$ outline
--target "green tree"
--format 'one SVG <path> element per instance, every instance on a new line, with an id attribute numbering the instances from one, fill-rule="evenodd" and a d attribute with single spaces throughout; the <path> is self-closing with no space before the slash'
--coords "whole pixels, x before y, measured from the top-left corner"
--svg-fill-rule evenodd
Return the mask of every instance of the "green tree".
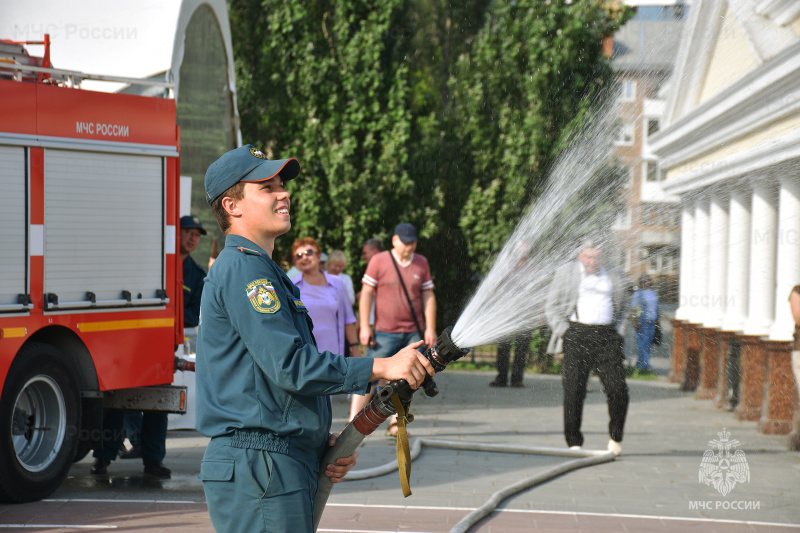
<path id="1" fill-rule="evenodd" d="M 341 247 L 352 262 L 359 254 L 361 242 L 374 235 L 387 237 L 399 217 L 410 219 L 424 207 L 414 201 L 414 184 L 407 170 L 411 115 L 408 105 L 409 93 L 408 36 L 415 34 L 408 16 L 410 4 L 403 0 L 388 0 L 374 5 L 364 1 L 231 0 L 230 5 L 242 126 L 244 140 L 263 147 L 274 157 L 297 157 L 303 170 L 300 178 L 289 187 L 292 193 L 293 229 L 290 236 L 279 241 L 275 259 L 283 257 L 294 236 L 313 236 L 325 250 Z"/>
<path id="2" fill-rule="evenodd" d="M 428 257 L 439 295 L 440 326 L 453 324 L 474 288 L 477 277 L 491 266 L 492 259 L 545 179 L 546 167 L 558 150 L 563 133 L 579 120 L 596 92 L 613 78 L 609 64 L 600 54 L 601 40 L 616 28 L 621 14 L 597 0 L 496 2 L 475 0 L 454 3 L 443 0 L 389 0 L 376 4 L 361 0 L 229 0 L 243 140 L 265 149 L 272 157 L 297 157 L 303 170 L 297 183 L 291 183 L 293 231 L 278 243 L 274 258 L 281 261 L 295 236 L 314 236 L 326 250 L 342 248 L 354 266 L 364 240 L 375 235 L 387 239 L 398 221 L 411 221 L 422 236 L 418 251 Z M 362 268 L 350 268 L 357 280 Z"/>
<path id="3" fill-rule="evenodd" d="M 459 226 L 467 243 L 472 268 L 482 273 L 492 265 L 488 259 L 497 253 L 528 205 L 541 189 L 548 167 L 562 147 L 562 139 L 582 120 L 591 104 L 613 79 L 610 62 L 600 54 L 603 38 L 612 34 L 624 16 L 624 11 L 607 7 L 604 2 L 555 0 L 548 2 L 530 1 L 495 2 L 471 50 L 459 57 L 456 74 L 450 81 L 455 97 L 457 128 L 469 169 L 466 179 L 470 189 L 461 209 Z"/>

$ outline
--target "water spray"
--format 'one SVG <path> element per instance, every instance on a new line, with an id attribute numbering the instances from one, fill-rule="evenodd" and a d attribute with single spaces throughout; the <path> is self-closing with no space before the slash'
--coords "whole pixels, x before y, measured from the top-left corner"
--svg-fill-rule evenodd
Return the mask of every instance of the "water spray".
<path id="1" fill-rule="evenodd" d="M 380 388 L 372 400 L 344 429 L 338 437 L 334 446 L 329 448 L 322 460 L 322 465 L 319 476 L 317 498 L 314 511 L 314 530 L 316 531 L 333 485 L 329 477 L 324 474 L 326 464 L 335 464 L 337 459 L 351 456 L 367 435 L 371 434 L 388 418 L 398 412 L 397 404 L 406 412 L 417 389 L 412 389 L 406 380 L 395 380 Z M 432 365 L 436 373 L 443 371 L 448 364 L 466 355 L 468 350 L 460 348 L 454 343 L 451 337 L 452 327 L 448 327 L 439 336 L 436 343 L 425 351 L 424 355 Z M 427 375 L 421 386 L 427 396 L 432 397 L 438 395 L 438 388 L 432 376 Z M 413 416 L 407 414 L 407 422 L 413 421 Z M 400 438 L 397 446 L 401 446 Z"/>
<path id="2" fill-rule="evenodd" d="M 531 206 L 502 249 L 495 262 L 453 327 L 442 333 L 435 346 L 424 353 L 438 373 L 451 362 L 468 353 L 466 349 L 510 338 L 519 331 L 534 329 L 546 324 L 545 305 L 549 285 L 556 268 L 575 258 L 584 239 L 591 235 L 597 242 L 611 242 L 610 233 L 616 213 L 613 199 L 618 197 L 623 175 L 616 163 L 608 159 L 618 132 L 619 110 L 606 102 L 599 102 L 595 111 L 588 116 L 582 128 L 573 132 L 567 140 L 568 148 L 559 155 L 548 174 L 547 184 L 535 204 Z M 323 465 L 335 463 L 336 459 L 350 456 L 367 436 L 396 411 L 392 398 L 398 399 L 405 410 L 415 392 L 405 381 L 396 381 L 384 387 L 373 400 L 343 431 L 323 459 Z M 323 470 L 320 474 L 318 495 L 314 516 L 315 531 L 333 485 Z M 597 455 L 590 462 L 580 459 L 572 462 L 568 469 L 614 460 L 612 452 L 582 450 L 578 455 L 584 458 Z M 437 393 L 435 382 L 428 377 L 422 387 L 430 397 Z M 573 456 L 572 450 L 552 450 L 552 455 Z M 511 493 L 530 487 L 530 480 L 523 480 Z M 567 471 L 560 466 L 546 475 L 553 477 Z M 470 527 L 460 525 L 452 531 L 464 532 Z"/>

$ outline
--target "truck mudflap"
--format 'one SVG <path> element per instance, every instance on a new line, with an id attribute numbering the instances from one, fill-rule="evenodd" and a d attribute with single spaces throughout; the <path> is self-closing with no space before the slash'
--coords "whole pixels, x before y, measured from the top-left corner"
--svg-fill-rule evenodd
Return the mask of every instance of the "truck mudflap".
<path id="1" fill-rule="evenodd" d="M 162 385 L 115 390 L 104 393 L 103 400 L 103 408 L 110 409 L 133 410 L 185 414 L 187 405 L 187 386 Z"/>

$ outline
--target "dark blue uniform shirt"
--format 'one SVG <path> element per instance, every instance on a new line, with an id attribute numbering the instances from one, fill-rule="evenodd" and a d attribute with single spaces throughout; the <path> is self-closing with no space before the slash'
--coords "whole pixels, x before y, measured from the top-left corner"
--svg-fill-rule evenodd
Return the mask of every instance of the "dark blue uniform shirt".
<path id="1" fill-rule="evenodd" d="M 263 250 L 246 238 L 229 234 L 226 244 L 206 278 L 202 296 L 201 317 L 197 347 L 196 385 L 197 389 L 197 429 L 208 437 L 246 435 L 238 441 L 238 447 L 250 447 L 289 454 L 304 461 L 316 471 L 330 431 L 331 418 L 330 393 L 367 393 L 373 360 L 365 358 L 346 358 L 328 351 L 319 352 L 312 337 L 312 323 L 299 297 L 299 290 Z"/>
<path id="2" fill-rule="evenodd" d="M 187 256 L 183 263 L 183 287 L 184 309 L 184 327 L 196 327 L 199 323 L 199 319 L 201 304 L 201 298 L 203 287 L 203 281 L 206 276 L 206 272 L 193 260 L 191 256 Z"/>

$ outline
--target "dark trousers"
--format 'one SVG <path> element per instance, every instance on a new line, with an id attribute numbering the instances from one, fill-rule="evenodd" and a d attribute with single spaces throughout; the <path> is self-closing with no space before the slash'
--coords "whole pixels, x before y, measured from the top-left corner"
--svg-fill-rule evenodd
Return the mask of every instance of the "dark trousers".
<path id="1" fill-rule="evenodd" d="M 515 344 L 515 352 L 511 378 L 511 384 L 520 384 L 523 380 L 525 366 L 531 340 L 531 331 L 526 331 L 516 336 L 514 340 Z M 496 381 L 502 383 L 507 382 L 512 343 L 512 340 L 498 343 L 497 356 L 497 366 L 498 374 Z"/>
<path id="2" fill-rule="evenodd" d="M 125 435 L 133 446 L 140 446 L 141 444 L 142 423 L 143 419 L 143 413 L 139 411 L 129 411 L 124 413 L 124 420 L 123 427 Z"/>
<path id="3" fill-rule="evenodd" d="M 168 418 L 166 413 L 154 412 L 144 412 L 142 418 L 141 437 L 142 457 L 143 463 L 159 463 L 163 461 L 166 453 L 165 447 L 168 425 Z M 116 410 L 105 410 L 103 421 L 103 449 L 94 452 L 93 457 L 111 460 L 115 460 L 121 444 L 124 439 L 123 423 L 125 411 Z"/>
<path id="4" fill-rule="evenodd" d="M 625 381 L 624 356 L 622 349 L 623 339 L 612 326 L 591 326 L 572 322 L 563 339 L 564 358 L 562 364 L 562 380 L 564 392 L 564 431 L 568 446 L 582 446 L 584 441 L 583 435 L 580 430 L 588 380 L 592 370 L 596 369 L 606 394 L 610 419 L 609 428 L 610 437 L 617 442 L 622 441 L 629 400 L 628 388 Z"/>

